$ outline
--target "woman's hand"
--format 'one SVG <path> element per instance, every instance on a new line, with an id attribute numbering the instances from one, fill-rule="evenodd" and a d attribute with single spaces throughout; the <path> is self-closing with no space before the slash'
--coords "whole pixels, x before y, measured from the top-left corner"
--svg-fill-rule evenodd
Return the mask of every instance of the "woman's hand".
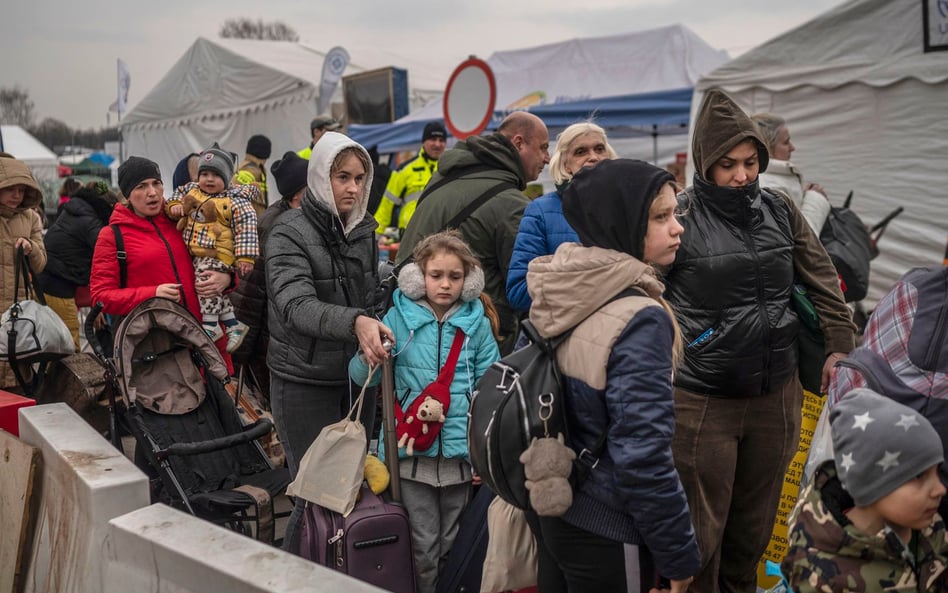
<path id="1" fill-rule="evenodd" d="M 230 273 L 209 270 L 204 272 L 196 281 L 195 286 L 197 294 L 202 297 L 211 297 L 221 295 L 226 289 L 230 287 L 232 279 Z"/>
<path id="2" fill-rule="evenodd" d="M 104 313 L 99 313 L 93 322 L 94 329 L 99 330 L 104 329 L 108 324 L 107 319 Z"/>
<path id="3" fill-rule="evenodd" d="M 157 285 L 155 296 L 171 300 L 175 302 L 180 302 L 180 293 L 181 285 L 168 283 L 166 284 Z"/>
<path id="4" fill-rule="evenodd" d="M 32 251 L 32 244 L 30 240 L 24 237 L 20 237 L 15 240 L 14 245 L 14 250 L 22 247 L 25 255 L 29 255 Z"/>
<path id="5" fill-rule="evenodd" d="M 382 346 L 383 337 L 394 343 L 394 336 L 391 330 L 381 322 L 365 315 L 360 315 L 355 319 L 354 331 L 366 360 L 370 366 L 378 366 L 388 358 L 389 354 Z"/>
<path id="6" fill-rule="evenodd" d="M 847 355 L 845 353 L 835 352 L 828 355 L 822 370 L 821 390 L 821 394 L 826 394 L 831 378 L 833 369 L 837 361 L 844 359 Z"/>
<path id="7" fill-rule="evenodd" d="M 805 191 L 815 191 L 821 194 L 826 198 L 826 193 L 824 189 L 820 184 L 814 183 L 808 183 L 805 188 Z"/>

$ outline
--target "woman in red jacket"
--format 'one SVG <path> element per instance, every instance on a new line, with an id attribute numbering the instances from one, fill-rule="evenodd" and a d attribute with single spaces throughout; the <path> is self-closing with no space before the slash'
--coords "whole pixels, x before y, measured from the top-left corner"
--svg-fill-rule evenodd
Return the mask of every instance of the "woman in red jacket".
<path id="1" fill-rule="evenodd" d="M 90 290 L 93 302 L 102 302 L 105 314 L 126 315 L 136 306 L 151 297 L 161 297 L 179 302 L 200 320 L 200 312 L 197 295 L 212 296 L 220 294 L 230 286 L 233 280 L 229 274 L 222 272 L 208 272 L 203 279 L 195 282 L 191 256 L 174 223 L 164 213 L 163 185 L 158 165 L 146 158 L 133 156 L 121 165 L 118 171 L 119 185 L 128 205 L 118 204 L 113 211 L 109 225 L 100 231 L 94 253 L 90 278 Z M 123 284 L 117 252 L 115 232 L 111 225 L 119 226 L 126 257 L 126 277 Z M 218 345 L 231 371 L 230 359 L 222 345 Z"/>

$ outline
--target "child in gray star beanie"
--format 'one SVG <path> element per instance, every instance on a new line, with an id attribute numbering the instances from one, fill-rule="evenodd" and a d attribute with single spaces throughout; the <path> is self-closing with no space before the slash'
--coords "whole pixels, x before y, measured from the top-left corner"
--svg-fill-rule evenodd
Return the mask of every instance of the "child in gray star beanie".
<path id="1" fill-rule="evenodd" d="M 835 462 L 840 481 L 857 506 L 868 506 L 894 491 L 910 480 L 944 461 L 943 445 L 938 434 L 927 419 L 918 412 L 889 398 L 868 389 L 862 388 L 848 392 L 830 412 L 831 430 Z"/>

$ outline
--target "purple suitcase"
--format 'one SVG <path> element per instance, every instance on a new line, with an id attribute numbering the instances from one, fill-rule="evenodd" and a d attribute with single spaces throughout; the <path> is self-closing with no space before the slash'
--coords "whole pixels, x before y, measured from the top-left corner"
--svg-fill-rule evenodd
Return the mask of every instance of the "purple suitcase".
<path id="1" fill-rule="evenodd" d="M 363 484 L 358 502 L 350 514 L 346 517 L 313 504 L 307 504 L 304 514 L 300 543 L 301 556 L 393 593 L 415 593 L 415 575 L 410 526 L 406 510 L 401 505 L 385 502 Z"/>

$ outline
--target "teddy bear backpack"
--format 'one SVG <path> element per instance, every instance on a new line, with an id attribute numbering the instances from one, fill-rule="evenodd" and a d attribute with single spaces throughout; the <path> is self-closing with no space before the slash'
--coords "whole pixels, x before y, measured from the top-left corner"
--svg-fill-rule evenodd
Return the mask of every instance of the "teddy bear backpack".
<path id="1" fill-rule="evenodd" d="M 404 411 L 399 401 L 395 401 L 396 436 L 399 450 L 405 446 L 407 455 L 413 455 L 415 451 L 425 451 L 433 445 L 439 435 L 449 409 L 451 398 L 450 387 L 454 377 L 465 335 L 461 329 L 457 327 L 451 347 L 445 363 L 434 382 L 425 387 Z"/>

